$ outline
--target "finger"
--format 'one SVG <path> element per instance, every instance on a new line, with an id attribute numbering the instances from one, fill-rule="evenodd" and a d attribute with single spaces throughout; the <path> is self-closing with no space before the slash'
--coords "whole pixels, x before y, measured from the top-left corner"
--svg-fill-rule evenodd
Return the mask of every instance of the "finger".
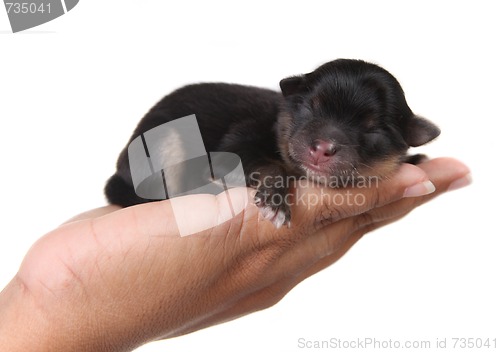
<path id="1" fill-rule="evenodd" d="M 371 199 L 370 211 L 340 220 L 336 224 L 319 228 L 314 235 L 299 226 L 294 225 L 290 230 L 277 232 L 270 223 L 258 223 L 256 229 L 254 238 L 265 235 L 267 237 L 259 239 L 260 244 L 278 239 L 286 239 L 280 243 L 289 248 L 283 250 L 283 254 L 275 268 L 277 275 L 281 269 L 286 274 L 293 275 L 317 260 L 337 252 L 340 247 L 352 233 L 372 223 L 382 221 L 405 214 L 415 207 L 426 198 L 420 197 L 405 198 L 398 203 L 392 205 L 386 204 L 395 198 L 402 197 L 406 189 L 415 183 L 430 179 L 437 184 L 439 193 L 445 191 L 450 183 L 466 174 L 469 170 L 461 163 L 452 159 L 441 158 L 430 161 L 420 168 L 412 165 L 403 165 L 400 173 L 388 182 L 376 189 L 360 189 L 361 194 Z M 333 192 L 341 192 L 345 195 L 346 190 L 333 190 Z M 360 209 L 352 209 L 353 212 L 360 212 Z M 366 204 L 362 204 L 359 208 L 366 208 Z M 317 189 L 312 188 L 312 192 L 317 192 Z M 423 171 L 425 169 L 431 177 Z M 379 206 L 379 208 L 372 208 L 372 206 Z M 391 186 L 394 182 L 395 186 Z M 368 227 L 364 231 L 368 231 Z"/>
<path id="2" fill-rule="evenodd" d="M 339 250 L 353 234 L 364 233 L 385 225 L 402 217 L 418 206 L 445 192 L 452 183 L 462 178 L 470 172 L 464 164 L 452 159 L 443 158 L 430 161 L 422 166 L 431 181 L 436 184 L 436 192 L 426 196 L 404 198 L 357 215 L 345 218 L 327 226 L 321 228 L 311 234 L 304 236 L 302 240 L 296 244 L 297 248 L 283 255 L 281 269 L 287 271 L 299 270 L 317 261 L 323 261 L 328 264 L 319 264 L 319 268 L 330 264 L 337 259 L 336 254 L 342 255 L 345 251 Z M 321 259 L 327 257 L 331 259 Z"/>
<path id="3" fill-rule="evenodd" d="M 323 254 L 323 258 L 302 274 L 301 277 L 306 277 L 315 273 L 330 265 L 336 261 L 343 255 L 365 234 L 399 220 L 404 217 L 417 207 L 429 201 L 446 192 L 453 183 L 466 184 L 461 180 L 467 180 L 470 173 L 469 168 L 459 161 L 449 158 L 438 158 L 419 165 L 420 168 L 425 171 L 431 181 L 436 187 L 436 191 L 428 195 L 420 197 L 412 197 L 404 198 L 350 218 L 342 220 L 336 224 L 329 226 L 306 240 L 310 241 L 308 246 L 317 248 L 315 252 L 319 255 Z M 346 236 L 350 228 L 353 233 Z M 343 238 L 347 238 L 344 243 L 341 242 Z M 325 245 L 330 247 L 324 248 Z M 323 251 L 319 250 L 323 247 Z"/>
<path id="4" fill-rule="evenodd" d="M 435 192 L 421 197 L 408 197 L 381 207 L 373 209 L 350 219 L 353 227 L 360 228 L 374 222 L 381 222 L 396 217 L 402 216 L 417 207 L 447 192 L 451 184 L 459 184 L 464 187 L 470 180 L 470 172 L 469 168 L 459 161 L 449 158 L 438 158 L 418 165 L 421 169 L 425 171 L 429 178 L 436 188 Z"/>
<path id="5" fill-rule="evenodd" d="M 417 166 L 427 173 L 437 188 L 443 192 L 449 189 L 452 184 L 458 181 L 465 180 L 471 181 L 470 175 L 471 171 L 464 163 L 452 158 L 442 157 L 440 158 L 432 159 Z M 461 186 L 466 186 L 466 183 L 461 183 Z"/>
<path id="6" fill-rule="evenodd" d="M 429 184 L 429 179 L 425 171 L 415 165 L 403 164 L 399 170 L 390 179 L 382 180 L 373 177 L 367 181 L 360 181 L 345 188 L 338 188 L 334 189 L 327 187 L 315 186 L 309 184 L 305 187 L 299 185 L 296 189 L 292 210 L 294 225 L 307 226 L 310 232 L 339 220 L 360 214 L 402 198 L 407 191 L 413 189 L 412 193 L 426 194 L 432 191 Z"/>
<path id="7" fill-rule="evenodd" d="M 438 158 L 417 166 L 404 163 L 399 171 L 389 179 L 378 182 L 376 180 L 371 184 L 359 184 L 347 189 L 312 188 L 316 196 L 321 198 L 320 206 L 313 207 L 313 212 L 309 211 L 308 216 L 313 216 L 315 228 L 327 225 L 338 220 L 360 214 L 366 213 L 372 209 L 384 206 L 404 197 L 409 199 L 433 193 L 431 189 L 425 189 L 435 181 L 439 190 L 439 194 L 448 188 L 451 183 L 469 173 L 469 169 L 462 163 L 450 158 Z M 426 172 L 432 172 L 432 180 Z M 413 203 L 410 199 L 407 204 Z M 302 191 L 299 187 L 298 192 Z"/>

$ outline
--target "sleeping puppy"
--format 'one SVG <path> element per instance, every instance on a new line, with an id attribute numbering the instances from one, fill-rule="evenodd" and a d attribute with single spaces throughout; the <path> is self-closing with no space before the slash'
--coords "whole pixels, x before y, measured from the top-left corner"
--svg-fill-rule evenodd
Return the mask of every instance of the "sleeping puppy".
<path id="1" fill-rule="evenodd" d="M 153 128 L 182 117 L 195 114 L 206 150 L 235 153 L 240 157 L 248 186 L 256 188 L 255 203 L 261 210 L 263 215 L 278 227 L 291 222 L 290 206 L 283 201 L 290 190 L 286 181 L 291 176 L 302 176 L 324 185 L 350 185 L 355 181 L 370 177 L 387 178 L 404 162 L 418 163 L 422 159 L 421 155 L 407 156 L 408 148 L 422 145 L 437 137 L 441 131 L 426 119 L 414 115 L 407 103 L 401 86 L 391 74 L 377 65 L 358 60 L 339 59 L 325 64 L 310 73 L 283 79 L 280 83 L 281 93 L 267 89 L 224 83 L 207 83 L 185 86 L 164 97 L 139 123 L 128 144 L 119 157 L 116 172 L 108 181 L 105 192 L 110 203 L 125 206 L 152 201 L 137 196 L 133 185 L 127 148 L 134 139 Z M 174 138 L 167 138 L 163 144 L 165 159 L 169 154 L 169 150 L 179 149 Z"/>

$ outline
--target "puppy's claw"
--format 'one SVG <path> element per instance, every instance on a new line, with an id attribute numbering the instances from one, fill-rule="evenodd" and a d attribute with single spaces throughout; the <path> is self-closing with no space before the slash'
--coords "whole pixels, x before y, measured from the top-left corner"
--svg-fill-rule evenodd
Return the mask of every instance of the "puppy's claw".
<path id="1" fill-rule="evenodd" d="M 285 222 L 286 218 L 285 212 L 282 210 L 277 210 L 275 215 L 273 219 L 271 220 L 275 227 L 279 229 Z"/>
<path id="2" fill-rule="evenodd" d="M 270 221 L 274 224 L 276 228 L 281 228 L 285 223 L 290 228 L 291 213 L 289 207 L 285 202 L 278 204 L 272 202 L 272 195 L 284 190 L 278 189 L 274 189 L 270 188 L 268 189 L 259 189 L 256 194 L 254 198 L 254 202 L 259 208 L 263 218 Z M 284 195 L 279 198 L 283 199 Z"/>
<path id="3" fill-rule="evenodd" d="M 276 228 L 281 228 L 285 223 L 289 229 L 291 225 L 290 218 L 290 213 L 288 209 L 284 209 L 274 208 L 270 206 L 263 206 L 259 207 L 262 217 L 267 220 L 271 221 Z"/>
<path id="4" fill-rule="evenodd" d="M 272 208 L 268 206 L 265 206 L 260 208 L 260 211 L 263 217 L 267 220 L 272 221 L 272 219 L 276 216 L 276 212 Z"/>

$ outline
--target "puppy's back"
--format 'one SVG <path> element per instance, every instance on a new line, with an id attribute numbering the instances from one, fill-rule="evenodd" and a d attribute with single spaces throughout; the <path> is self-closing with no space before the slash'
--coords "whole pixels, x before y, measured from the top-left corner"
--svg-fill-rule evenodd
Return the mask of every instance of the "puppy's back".
<path id="1" fill-rule="evenodd" d="M 147 131 L 170 121 L 190 115 L 195 114 L 203 140 L 206 151 L 231 151 L 227 144 L 237 141 L 239 145 L 234 149 L 245 148 L 249 150 L 257 146 L 272 152 L 277 153 L 274 127 L 283 95 L 275 91 L 255 87 L 223 83 L 201 83 L 185 86 L 171 93 L 158 102 L 143 118 L 139 123 L 126 146 L 121 153 L 118 159 L 116 173 L 109 179 L 105 188 L 105 193 L 110 203 L 125 206 L 143 203 L 150 201 L 137 196 L 133 187 L 128 156 L 128 146 L 133 140 Z"/>

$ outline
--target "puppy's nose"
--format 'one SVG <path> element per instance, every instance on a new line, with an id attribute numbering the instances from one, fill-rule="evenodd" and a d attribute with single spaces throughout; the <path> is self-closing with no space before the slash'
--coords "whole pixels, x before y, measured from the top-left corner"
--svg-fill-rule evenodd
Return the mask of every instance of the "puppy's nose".
<path id="1" fill-rule="evenodd" d="M 334 143 L 330 141 L 320 140 L 316 140 L 311 146 L 309 152 L 312 160 L 315 165 L 326 162 L 337 152 L 338 148 Z"/>

